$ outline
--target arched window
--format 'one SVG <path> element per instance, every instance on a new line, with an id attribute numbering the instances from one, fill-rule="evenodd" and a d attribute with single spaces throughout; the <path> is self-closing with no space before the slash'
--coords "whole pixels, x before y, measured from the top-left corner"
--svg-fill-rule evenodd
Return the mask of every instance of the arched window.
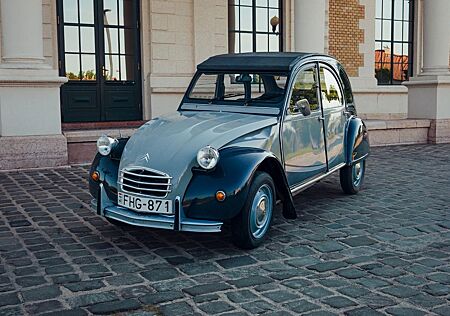
<path id="1" fill-rule="evenodd" d="M 376 0 L 376 27 L 375 38 L 376 42 L 375 59 L 375 75 L 379 85 L 391 85 L 400 84 L 404 81 L 408 80 L 412 74 L 413 62 L 413 41 L 414 19 L 414 0 Z"/>
<path id="2" fill-rule="evenodd" d="M 229 0 L 229 53 L 252 52 L 275 52 L 282 51 L 283 44 L 282 39 L 283 30 L 282 7 L 282 0 Z"/>

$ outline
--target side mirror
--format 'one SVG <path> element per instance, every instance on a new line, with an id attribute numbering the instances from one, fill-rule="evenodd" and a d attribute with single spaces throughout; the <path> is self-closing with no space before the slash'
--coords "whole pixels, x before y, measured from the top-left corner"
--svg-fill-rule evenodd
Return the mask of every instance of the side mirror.
<path id="1" fill-rule="evenodd" d="M 309 102 L 307 99 L 302 99 L 298 101 L 297 101 L 293 107 L 292 111 L 293 113 L 297 113 L 299 112 L 304 116 L 308 116 L 311 114 L 311 110 Z"/>

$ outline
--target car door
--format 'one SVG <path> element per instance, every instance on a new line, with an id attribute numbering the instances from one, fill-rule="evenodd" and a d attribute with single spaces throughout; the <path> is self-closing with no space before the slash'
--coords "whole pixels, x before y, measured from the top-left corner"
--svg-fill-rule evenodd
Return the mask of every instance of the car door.
<path id="1" fill-rule="evenodd" d="M 332 68 L 320 63 L 319 77 L 321 101 L 324 120 L 324 127 L 326 138 L 326 143 L 328 163 L 329 170 L 345 161 L 344 146 L 345 127 L 347 119 L 343 94 L 340 82 L 337 76 Z"/>
<path id="2" fill-rule="evenodd" d="M 289 94 L 289 102 L 282 127 L 282 147 L 286 173 L 289 185 L 293 187 L 298 185 L 325 172 L 327 168 L 323 128 L 322 115 L 318 90 L 318 69 L 316 64 L 310 64 L 301 69 L 296 75 Z M 311 113 L 305 116 L 296 109 L 295 104 L 299 101 L 305 99 L 309 102 Z"/>

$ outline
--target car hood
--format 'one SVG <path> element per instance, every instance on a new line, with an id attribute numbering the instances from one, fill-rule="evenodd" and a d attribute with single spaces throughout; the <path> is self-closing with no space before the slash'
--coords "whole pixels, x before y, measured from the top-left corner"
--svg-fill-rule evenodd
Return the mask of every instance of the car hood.
<path id="1" fill-rule="evenodd" d="M 179 182 L 182 176 L 196 164 L 196 157 L 198 150 L 207 145 L 220 149 L 237 138 L 278 123 L 277 117 L 243 114 L 239 113 L 182 111 L 169 115 L 159 117 L 152 120 L 140 127 L 127 143 L 121 158 L 120 169 L 130 166 L 139 166 L 161 171 L 173 177 L 174 186 Z"/>

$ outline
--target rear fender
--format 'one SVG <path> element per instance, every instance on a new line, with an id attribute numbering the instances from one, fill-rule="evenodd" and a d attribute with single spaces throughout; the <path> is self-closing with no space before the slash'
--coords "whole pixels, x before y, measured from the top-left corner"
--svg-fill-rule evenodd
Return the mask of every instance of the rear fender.
<path id="1" fill-rule="evenodd" d="M 347 165 L 352 165 L 352 164 L 365 158 L 369 155 L 370 149 L 369 138 L 367 128 L 364 123 L 361 119 L 356 117 L 351 117 L 347 123 L 346 136 L 346 147 L 345 145 L 346 153 L 346 161 Z"/>

